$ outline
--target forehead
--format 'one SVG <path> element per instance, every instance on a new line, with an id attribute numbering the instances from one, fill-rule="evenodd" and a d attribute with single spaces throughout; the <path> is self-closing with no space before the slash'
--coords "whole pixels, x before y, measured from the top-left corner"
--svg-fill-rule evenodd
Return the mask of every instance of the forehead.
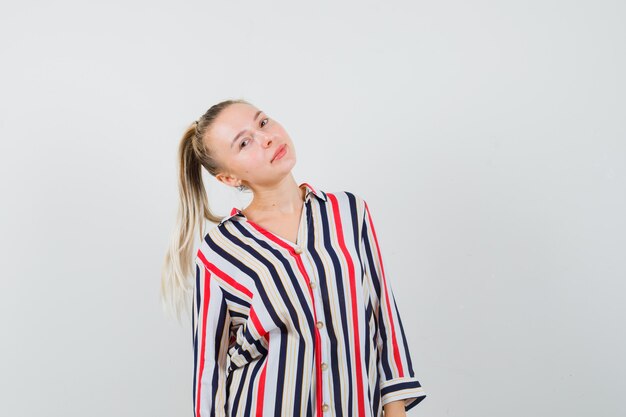
<path id="1" fill-rule="evenodd" d="M 243 103 L 234 103 L 221 111 L 215 120 L 212 126 L 212 132 L 217 136 L 221 136 L 225 134 L 232 138 L 242 129 L 248 125 L 253 123 L 253 119 L 258 110 L 256 107 Z"/>
<path id="2" fill-rule="evenodd" d="M 214 120 L 212 124 L 204 138 L 205 143 L 210 144 L 210 147 L 222 148 L 226 146 L 230 146 L 230 142 L 241 130 L 246 128 L 252 124 L 254 116 L 258 110 L 256 107 L 245 103 L 234 103 L 223 109 L 220 113 Z"/>

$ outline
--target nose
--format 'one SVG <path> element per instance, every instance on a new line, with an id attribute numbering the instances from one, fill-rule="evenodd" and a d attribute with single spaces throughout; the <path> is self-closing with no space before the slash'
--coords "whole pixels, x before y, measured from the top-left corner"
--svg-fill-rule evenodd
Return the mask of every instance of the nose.
<path id="1" fill-rule="evenodd" d="M 267 147 L 272 143 L 272 139 L 271 135 L 267 134 L 262 134 L 264 135 L 260 137 L 261 142 L 264 147 Z"/>

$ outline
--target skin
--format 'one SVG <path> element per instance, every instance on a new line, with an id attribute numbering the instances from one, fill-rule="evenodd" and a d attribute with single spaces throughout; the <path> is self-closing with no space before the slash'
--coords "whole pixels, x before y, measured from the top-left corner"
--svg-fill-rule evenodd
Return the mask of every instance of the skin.
<path id="1" fill-rule="evenodd" d="M 386 404 L 383 407 L 384 412 L 384 416 L 389 417 L 406 417 L 405 404 L 405 400 L 394 401 Z"/>
<path id="2" fill-rule="evenodd" d="M 273 224 L 275 230 L 288 223 L 297 224 L 303 204 L 305 190 L 299 187 L 291 172 L 296 162 L 296 151 L 292 140 L 282 125 L 263 111 L 255 118 L 256 113 L 262 109 L 243 103 L 235 103 L 223 110 L 203 139 L 206 146 L 225 168 L 214 177 L 227 186 L 235 187 L 244 184 L 253 191 L 253 200 L 243 211 L 247 218 L 268 225 Z M 385 417 L 405 417 L 404 400 L 398 400 L 384 405 L 384 413 Z M 286 144 L 286 153 L 279 159 L 272 161 L 275 152 L 282 144 Z M 242 129 L 244 134 L 231 146 L 233 140 Z M 285 227 L 283 235 L 288 234 Z"/>
<path id="3" fill-rule="evenodd" d="M 273 218 L 285 220 L 285 216 L 299 217 L 303 203 L 305 190 L 299 188 L 291 172 L 296 162 L 296 152 L 292 139 L 280 123 L 272 118 L 266 112 L 261 112 L 255 120 L 255 114 L 262 109 L 243 103 L 235 103 L 223 110 L 203 139 L 210 150 L 224 168 L 223 172 L 218 173 L 215 178 L 226 185 L 234 187 L 244 184 L 253 191 L 253 200 L 243 211 L 248 218 L 264 219 L 267 224 Z M 275 153 L 282 144 L 286 145 L 286 152 L 281 158 L 271 161 Z M 246 132 L 231 146 L 232 141 L 242 129 Z"/>

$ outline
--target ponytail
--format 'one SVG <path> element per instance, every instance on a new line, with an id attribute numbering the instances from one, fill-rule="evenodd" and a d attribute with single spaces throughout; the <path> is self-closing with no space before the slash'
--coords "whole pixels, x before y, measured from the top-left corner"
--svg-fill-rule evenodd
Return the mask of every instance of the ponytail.
<path id="1" fill-rule="evenodd" d="M 188 278 L 192 276 L 195 253 L 193 253 L 195 241 L 193 238 L 197 229 L 201 240 L 204 235 L 205 220 L 218 222 L 222 219 L 212 214 L 208 206 L 208 201 L 202 178 L 202 167 L 195 144 L 197 124 L 195 121 L 185 132 L 180 142 L 178 150 L 179 174 L 178 178 L 179 198 L 179 206 L 174 229 L 162 269 L 161 286 L 161 299 L 162 307 L 180 321 L 180 313 L 190 307 L 188 298 L 193 288 L 193 281 Z"/>
<path id="2" fill-rule="evenodd" d="M 186 129 L 179 144 L 178 151 L 179 172 L 178 185 L 180 198 L 176 222 L 162 268 L 161 277 L 161 304 L 165 311 L 172 313 L 180 321 L 181 312 L 189 309 L 194 282 L 192 275 L 195 265 L 194 241 L 195 231 L 199 230 L 200 241 L 205 237 L 205 220 L 218 223 L 224 218 L 214 215 L 210 210 L 202 176 L 203 167 L 213 176 L 222 171 L 221 167 L 209 152 L 202 139 L 221 111 L 233 103 L 251 104 L 244 99 L 224 100 L 212 106 L 201 118 Z"/>

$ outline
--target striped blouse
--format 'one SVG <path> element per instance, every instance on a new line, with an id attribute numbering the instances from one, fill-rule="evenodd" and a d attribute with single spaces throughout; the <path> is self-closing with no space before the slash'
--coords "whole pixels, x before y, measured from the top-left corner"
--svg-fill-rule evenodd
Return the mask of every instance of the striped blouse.
<path id="1" fill-rule="evenodd" d="M 356 194 L 346 191 L 327 193 L 303 182 L 306 191 L 296 242 L 277 236 L 247 218 L 237 207 L 204 237 L 196 255 L 192 323 L 194 368 L 193 373 L 193 404 L 195 417 L 224 416 L 308 416 L 379 417 L 383 415 L 383 404 L 403 399 L 407 411 L 426 398 L 426 394 L 415 375 L 407 341 L 389 277 L 385 275 L 379 244 L 367 203 Z"/>

